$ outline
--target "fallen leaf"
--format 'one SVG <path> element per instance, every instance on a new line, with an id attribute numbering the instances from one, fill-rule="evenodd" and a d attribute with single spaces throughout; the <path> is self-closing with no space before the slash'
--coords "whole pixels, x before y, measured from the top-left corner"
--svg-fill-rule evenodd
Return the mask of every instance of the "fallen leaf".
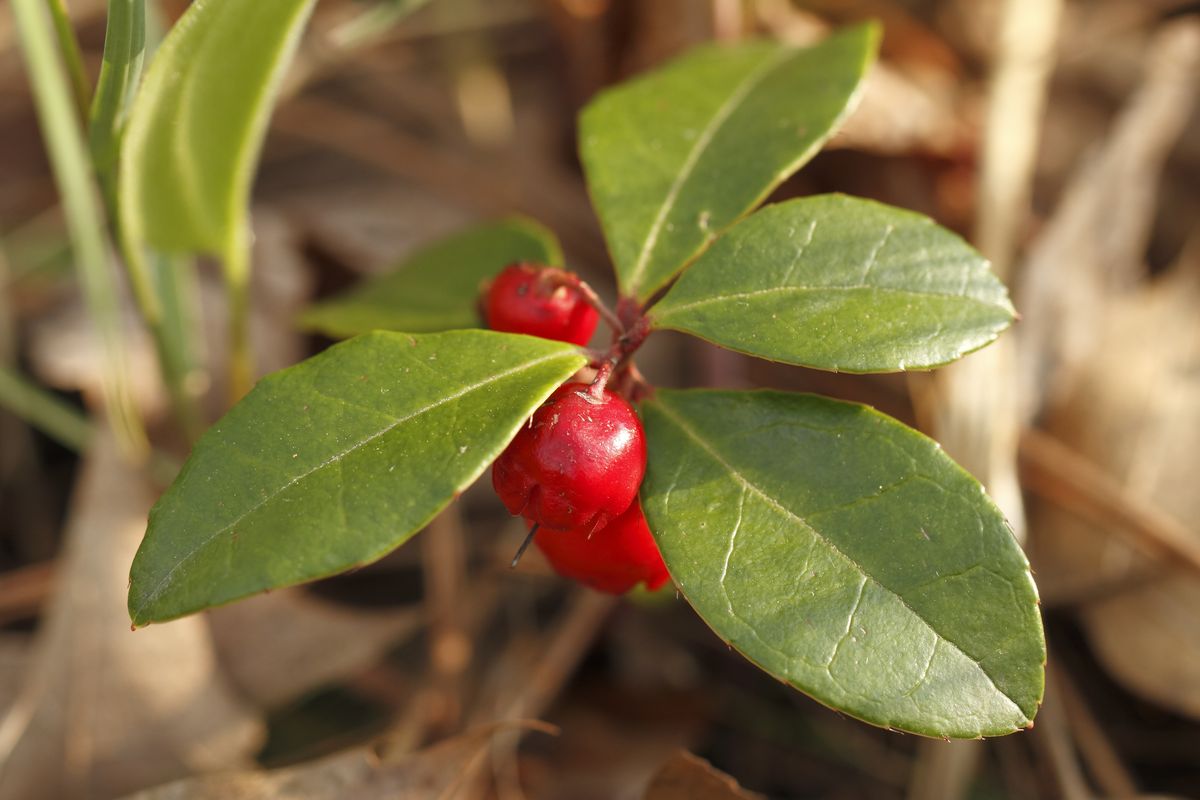
<path id="1" fill-rule="evenodd" d="M 1019 329 L 1023 350 L 1025 413 L 1072 450 L 1106 472 L 1131 495 L 1189 526 L 1199 538 L 1200 496 L 1194 489 L 1200 441 L 1200 284 L 1200 239 L 1194 239 L 1173 268 L 1151 279 L 1142 260 L 1156 210 L 1155 199 L 1166 160 L 1186 124 L 1195 96 L 1200 64 L 1200 26 L 1192 19 L 1166 25 L 1151 47 L 1144 82 L 1126 106 L 1101 150 L 1084 164 L 1032 252 L 1021 297 L 1026 321 Z M 1079 611 L 1088 637 L 1102 663 L 1126 688 L 1176 711 L 1200 718 L 1200 626 L 1193 611 L 1200 600 L 1200 576 L 1175 564 L 1151 561 L 1129 539 L 1041 502 L 1031 517 L 1031 559 L 1047 594 L 1084 598 Z"/>
<path id="2" fill-rule="evenodd" d="M 125 601 L 129 565 L 144 530 L 146 515 L 155 495 L 142 477 L 122 462 L 109 435 L 100 433 L 85 459 L 74 495 L 59 564 L 57 588 L 42 619 L 19 693 L 0 726 L 0 798 L 26 800 L 42 798 L 110 797 L 187 774 L 244 764 L 257 749 L 264 733 L 260 721 L 241 706 L 219 674 L 205 622 L 198 617 L 131 633 Z"/>
<path id="3" fill-rule="evenodd" d="M 663 765 L 652 779 L 642 800 L 754 800 L 763 796 L 742 789 L 734 778 L 715 768 L 708 762 L 686 751 L 680 751 Z"/>
<path id="4" fill-rule="evenodd" d="M 301 589 L 283 589 L 215 609 L 207 614 L 221 664 L 240 694 L 262 708 L 277 708 L 312 690 L 358 672 L 379 661 L 386 652 L 421 629 L 425 614 L 420 606 L 379 611 L 339 607 L 315 597 Z M 260 646 L 268 640 L 271 647 Z"/>
<path id="5" fill-rule="evenodd" d="M 302 765 L 271 771 L 248 771 L 200 776 L 131 795 L 126 800 L 312 800 L 394 800 L 434 800 L 451 795 L 468 764 L 485 755 L 493 734 L 502 728 L 521 727 L 550 732 L 557 731 L 551 726 L 527 720 L 480 727 L 421 751 L 393 758 L 382 759 L 370 748 L 359 748 Z"/>

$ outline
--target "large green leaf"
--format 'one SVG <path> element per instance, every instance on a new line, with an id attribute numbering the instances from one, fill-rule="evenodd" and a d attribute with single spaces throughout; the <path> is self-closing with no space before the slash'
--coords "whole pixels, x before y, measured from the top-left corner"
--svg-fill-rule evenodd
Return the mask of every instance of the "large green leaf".
<path id="1" fill-rule="evenodd" d="M 676 585 L 715 632 L 765 670 L 828 705 L 874 724 L 929 735 L 964 738 L 1008 733 L 1031 724 L 1042 696 L 1045 652 L 1036 591 L 1025 559 L 1002 516 L 977 483 L 926 437 L 869 408 L 814 396 L 773 392 L 661 391 L 644 405 L 650 459 L 642 494 L 645 512 Z"/>
<path id="2" fill-rule="evenodd" d="M 1015 318 L 1005 288 L 979 254 L 958 237 L 921 215 L 857 198 L 829 194 L 768 206 L 736 225 L 693 264 L 652 311 L 654 326 L 690 332 L 722 346 L 757 356 L 798 365 L 849 372 L 876 372 L 927 368 L 947 363 L 993 341 Z"/>
<path id="3" fill-rule="evenodd" d="M 121 147 L 119 171 L 119 208 L 122 230 L 135 254 L 142 243 L 170 252 L 203 252 L 220 256 L 230 270 L 245 272 L 249 239 L 245 217 L 253 173 L 274 96 L 315 0 L 194 0 L 162 43 L 136 96 Z"/>
<path id="4" fill-rule="evenodd" d="M 580 150 L 592 199 L 603 226 L 622 290 L 643 299 L 652 294 L 729 225 L 763 201 L 775 187 L 810 159 L 851 109 L 880 35 L 876 26 L 866 25 L 844 30 L 807 50 L 761 41 L 731 46 L 710 45 L 697 49 L 663 69 L 603 93 L 583 111 L 580 123 Z"/>
<path id="5" fill-rule="evenodd" d="M 586 361 L 571 345 L 529 337 L 485 331 L 458 331 L 424 336 L 385 332 L 368 334 L 340 344 L 300 364 L 267 377 L 199 441 L 176 481 L 151 511 L 147 533 L 132 566 L 128 609 L 135 624 L 166 620 L 265 590 L 326 576 L 378 558 L 408 539 L 476 478 L 501 451 L 536 406 Z"/>
<path id="6" fill-rule="evenodd" d="M 556 266 L 562 264 L 562 254 L 554 234 L 535 222 L 520 218 L 512 218 L 470 229 L 439 241 L 405 258 L 391 271 L 307 310 L 301 317 L 302 326 L 336 337 L 345 337 L 377 329 L 429 332 L 474 327 L 480 324 L 477 306 L 481 285 L 511 262 L 527 261 Z"/>

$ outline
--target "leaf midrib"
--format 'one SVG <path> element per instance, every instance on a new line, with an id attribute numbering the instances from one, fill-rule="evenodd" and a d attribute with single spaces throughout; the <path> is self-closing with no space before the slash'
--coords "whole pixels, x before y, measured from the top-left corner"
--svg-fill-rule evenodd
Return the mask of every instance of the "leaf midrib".
<path id="1" fill-rule="evenodd" d="M 749 73 L 743 81 L 718 109 L 689 152 L 679 173 L 671 184 L 648 233 L 628 281 L 628 290 L 636 294 L 641 279 L 667 218 L 677 202 L 679 193 L 713 139 L 736 109 L 767 76 L 797 52 L 789 48 L 783 48 Z"/>
<path id="2" fill-rule="evenodd" d="M 495 374 L 484 380 L 463 388 L 403 417 L 395 418 L 386 426 L 299 474 L 256 502 L 230 522 L 215 531 L 198 544 L 173 566 L 147 595 L 137 610 L 141 612 L 160 598 L 176 572 L 223 534 L 289 489 L 321 470 L 343 460 L 357 450 L 394 430 L 402 424 L 473 392 L 518 373 L 557 359 L 571 358 L 575 354 L 558 352 L 532 360 Z"/>
<path id="3" fill-rule="evenodd" d="M 807 286 L 784 286 L 705 297 L 691 302 L 662 308 L 660 315 L 656 315 L 656 319 L 668 318 L 673 314 L 703 306 L 748 299 L 773 294 L 791 294 L 849 293 L 859 291 L 867 291 L 923 298 L 923 297 L 965 300 L 986 306 L 1007 310 L 1007 303 L 981 299 L 972 295 L 961 293 L 926 291 L 862 284 L 852 285 Z"/>
<path id="4" fill-rule="evenodd" d="M 746 478 L 714 449 L 675 412 L 659 399 L 654 406 L 665 416 L 686 436 L 694 442 L 747 491 L 753 492 L 771 507 L 800 524 L 865 578 L 893 597 L 934 633 L 938 641 L 943 641 L 976 666 L 998 693 L 1011 703 L 1024 721 L 1029 722 L 1029 717 L 1016 701 L 996 683 L 995 679 L 979 660 L 962 650 L 955 642 L 944 635 L 922 615 L 917 612 L 899 593 L 885 585 L 802 517 L 780 503 Z"/>

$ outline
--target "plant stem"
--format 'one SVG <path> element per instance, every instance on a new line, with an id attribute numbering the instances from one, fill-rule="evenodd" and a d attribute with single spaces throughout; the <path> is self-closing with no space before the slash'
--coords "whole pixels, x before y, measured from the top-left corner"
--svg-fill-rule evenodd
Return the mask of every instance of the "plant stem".
<path id="1" fill-rule="evenodd" d="M 62 57 L 68 72 L 72 94 L 81 121 L 88 119 L 88 109 L 90 105 L 90 87 L 82 59 L 81 50 L 65 4 L 65 0 L 45 0 L 52 18 Z"/>
<path id="2" fill-rule="evenodd" d="M 615 379 L 618 384 L 617 391 L 635 404 L 654 393 L 653 387 L 644 377 L 634 362 L 628 360 L 616 374 Z"/>
<path id="3" fill-rule="evenodd" d="M 253 378 L 253 359 L 250 343 L 249 321 L 250 305 L 250 291 L 249 246 L 243 234 L 238 239 L 244 240 L 229 251 L 238 254 L 224 265 L 227 299 L 229 310 L 229 397 L 231 403 L 236 403 L 250 390 Z"/>
<path id="4" fill-rule="evenodd" d="M 612 375 L 616 361 L 616 357 L 610 357 L 603 362 L 598 369 L 592 383 L 589 387 L 589 394 L 594 398 L 599 399 L 603 394 L 608 382 Z"/>
<path id="5" fill-rule="evenodd" d="M 530 528 L 528 533 L 519 547 L 510 563 L 510 569 L 515 569 L 523 555 L 536 535 L 540 527 L 540 523 L 535 523 Z"/>
<path id="6" fill-rule="evenodd" d="M 76 453 L 84 453 L 94 438 L 95 432 L 93 425 L 78 409 L 15 371 L 0 365 L 0 405 L 20 419 Z M 165 486 L 171 483 L 182 465 L 173 456 L 158 450 L 150 450 L 145 468 L 153 479 Z"/>
<path id="7" fill-rule="evenodd" d="M 0 366 L 0 405 L 21 419 L 40 430 L 64 446 L 76 452 L 83 452 L 91 441 L 93 434 L 92 425 L 79 410 L 7 367 Z"/>
<path id="8" fill-rule="evenodd" d="M 100 333 L 106 365 L 103 387 L 106 410 L 120 446 L 127 456 L 140 459 L 147 451 L 146 436 L 132 399 L 119 302 L 112 275 L 109 247 L 106 240 L 104 220 L 92 181 L 88 153 L 80 123 L 73 110 L 65 70 L 55 51 L 54 38 L 45 10 L 37 0 L 13 0 L 13 9 L 20 41 L 27 65 L 43 135 L 63 204 L 65 217 L 72 241 L 79 278 L 91 316 Z"/>
<path id="9" fill-rule="evenodd" d="M 175 417 L 189 441 L 195 441 L 202 429 L 202 417 L 195 399 L 186 386 L 191 363 L 188 332 L 183 322 L 174 315 L 188 303 L 181 295 L 178 277 L 170 272 L 178 266 L 167 259 L 151 264 L 140 251 L 135 253 L 120 228 L 117 199 L 117 166 L 126 112 L 140 77 L 146 42 L 146 10 L 144 0 L 109 0 L 103 63 L 90 116 L 90 148 L 94 167 L 102 189 L 102 196 L 131 284 L 136 305 L 154 343 L 155 352 Z"/>
<path id="10" fill-rule="evenodd" d="M 552 281 L 558 286 L 568 286 L 577 290 L 589 305 L 598 312 L 605 321 L 617 334 L 624 333 L 625 326 L 615 313 L 607 306 L 591 286 L 574 273 L 558 270 L 552 277 Z"/>
<path id="11" fill-rule="evenodd" d="M 131 247 L 118 230 L 117 234 L 136 304 L 153 343 L 162 378 L 176 419 L 188 441 L 194 441 L 202 431 L 203 422 L 196 399 L 187 388 L 188 360 L 186 353 L 186 340 L 181 336 L 170 336 L 163 306 L 183 306 L 183 301 L 169 294 L 176 288 L 175 277 L 164 274 L 172 265 L 149 265 L 143 252 Z"/>
<path id="12" fill-rule="evenodd" d="M 89 115 L 89 140 L 93 163 L 107 201 L 110 219 L 115 220 L 115 174 L 126 111 L 140 77 L 145 48 L 145 11 L 144 0 L 109 0 L 103 60 L 94 98 Z"/>

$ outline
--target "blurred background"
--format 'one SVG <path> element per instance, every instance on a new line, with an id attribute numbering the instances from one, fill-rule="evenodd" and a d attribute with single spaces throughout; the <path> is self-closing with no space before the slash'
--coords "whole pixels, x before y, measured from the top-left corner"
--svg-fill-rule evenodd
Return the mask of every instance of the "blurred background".
<path id="1" fill-rule="evenodd" d="M 740 798 L 977 798 L 1200 797 L 1200 46 L 1200 4 L 1176 0 L 450 0 L 369 3 L 321 0 L 273 117 L 254 197 L 254 345 L 262 372 L 289 365 L 330 343 L 298 333 L 293 318 L 307 304 L 390 266 L 415 247 L 480 220 L 521 211 L 559 233 L 570 265 L 612 299 L 608 257 L 584 189 L 575 149 L 575 114 L 597 91 L 706 41 L 766 36 L 803 45 L 853 20 L 880 19 L 886 36 L 860 107 L 833 143 L 772 199 L 839 190 L 920 211 L 973 241 L 1010 285 L 1023 319 L 1000 343 L 938 373 L 855 377 L 781 367 L 665 333 L 646 346 L 641 369 L 658 385 L 766 386 L 822 393 L 871 404 L 931 434 L 990 488 L 1028 551 L 1042 596 L 1050 653 L 1045 704 L 1032 731 L 985 742 L 940 742 L 878 730 L 830 711 L 763 674 L 719 641 L 672 592 L 614 600 L 565 585 L 532 550 L 514 572 L 506 565 L 523 534 L 485 485 L 474 487 L 406 548 L 353 573 L 130 634 L 124 603 L 129 564 L 170 464 L 185 455 L 167 431 L 151 345 L 127 316 L 138 407 L 162 426 L 158 469 L 132 469 L 97 424 L 103 361 L 76 285 L 67 235 L 7 4 L 0 18 L 0 798 L 113 798 L 183 779 L 163 797 Z M 204 351 L 191 379 L 221 413 L 222 308 L 217 265 L 201 262 L 188 274 Z M 69 0 L 86 73 L 95 79 L 103 45 L 106 3 Z M 164 30 L 188 4 L 161 0 L 151 29 Z M 558 735 L 502 720 L 550 722 Z M 218 770 L 232 777 L 185 780 Z"/>

